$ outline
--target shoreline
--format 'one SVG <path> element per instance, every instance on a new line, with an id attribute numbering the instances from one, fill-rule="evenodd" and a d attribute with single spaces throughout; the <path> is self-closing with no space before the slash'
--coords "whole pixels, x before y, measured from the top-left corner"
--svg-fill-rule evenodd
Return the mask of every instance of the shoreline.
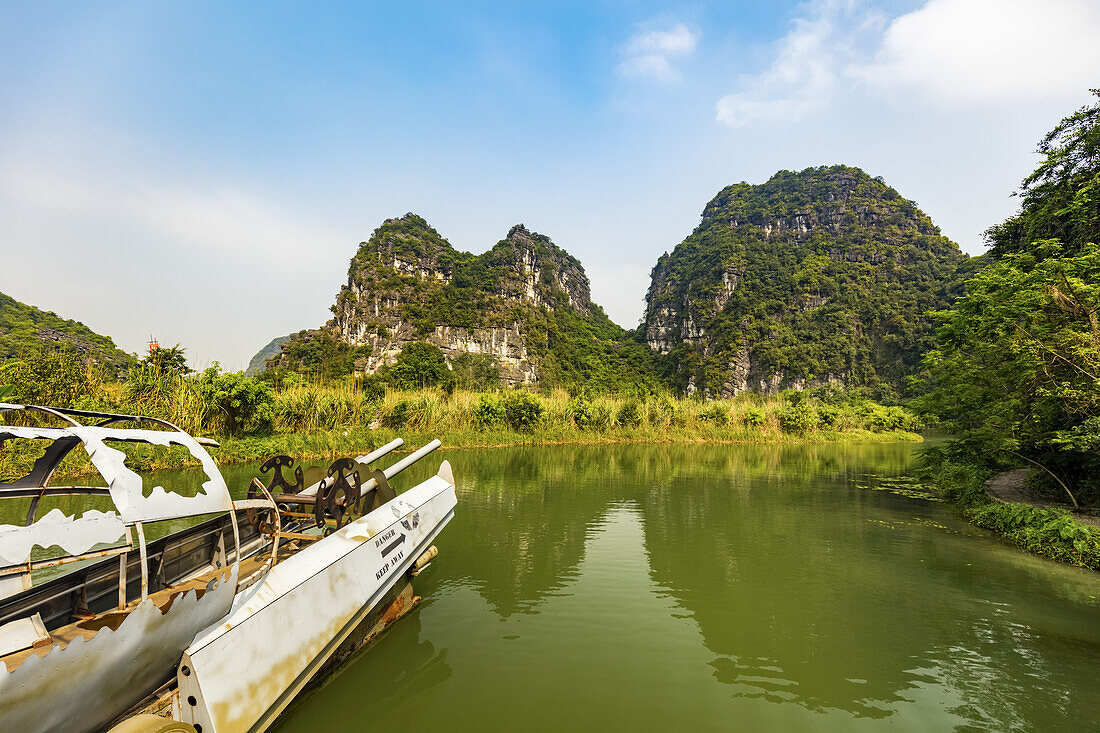
<path id="1" fill-rule="evenodd" d="M 407 453 L 437 437 L 444 442 L 439 450 L 490 449 L 529 446 L 664 444 L 703 445 L 832 445 L 866 443 L 918 443 L 924 441 L 920 434 L 902 430 L 871 431 L 867 430 L 815 431 L 801 435 L 770 431 L 710 430 L 677 435 L 654 436 L 643 430 L 619 429 L 597 433 L 582 431 L 535 431 L 528 433 L 508 430 L 490 431 L 475 430 L 436 434 L 419 430 L 405 431 L 393 428 L 373 429 L 321 430 L 219 439 L 220 446 L 209 450 L 219 467 L 258 463 L 280 453 L 292 456 L 297 460 L 328 460 L 365 453 L 398 437 L 404 438 L 406 444 L 394 453 Z M 127 466 L 136 471 L 179 470 L 199 465 L 185 450 L 179 448 L 157 449 L 135 443 L 128 453 Z M 57 477 L 80 477 L 96 473 L 87 458 L 73 455 L 67 458 L 58 469 Z M 7 457 L 0 464 L 4 475 L 17 473 L 33 461 L 29 453 Z"/>
<path id="2" fill-rule="evenodd" d="M 1031 554 L 1094 571 L 1100 571 L 1100 534 L 1095 527 L 1082 521 L 1067 509 L 1047 501 L 1020 503 L 992 496 L 987 489 L 991 482 L 1009 472 L 998 472 L 975 465 L 941 461 L 926 468 L 926 474 L 940 496 L 973 525 L 989 530 L 1004 541 Z"/>

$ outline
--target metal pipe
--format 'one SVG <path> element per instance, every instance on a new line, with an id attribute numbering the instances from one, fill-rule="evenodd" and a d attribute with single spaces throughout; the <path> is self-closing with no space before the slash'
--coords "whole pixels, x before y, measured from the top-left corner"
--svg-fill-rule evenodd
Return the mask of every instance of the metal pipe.
<path id="1" fill-rule="evenodd" d="M 440 439 L 435 439 L 403 459 L 383 470 L 383 474 L 389 479 L 437 449 L 442 445 Z"/>
<path id="2" fill-rule="evenodd" d="M 401 438 L 397 438 L 367 454 L 360 456 L 355 459 L 356 463 L 366 466 L 402 446 L 405 441 Z M 298 495 L 316 495 L 321 482 L 318 482 L 302 490 Z"/>

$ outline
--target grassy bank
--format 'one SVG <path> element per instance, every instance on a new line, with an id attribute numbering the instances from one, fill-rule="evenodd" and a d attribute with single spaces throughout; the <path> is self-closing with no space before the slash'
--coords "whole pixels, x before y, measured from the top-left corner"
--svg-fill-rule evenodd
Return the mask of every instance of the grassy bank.
<path id="1" fill-rule="evenodd" d="M 997 471 L 973 465 L 943 460 L 933 454 L 928 457 L 926 472 L 942 497 L 954 504 L 971 523 L 994 532 L 1009 542 L 1029 552 L 1069 564 L 1100 570 L 1100 532 L 1075 520 L 1068 510 L 1053 508 L 1043 509 L 1024 504 L 1005 504 L 991 499 L 984 491 L 985 482 Z"/>
<path id="2" fill-rule="evenodd" d="M 919 440 L 917 420 L 907 411 L 837 394 L 817 398 L 800 394 L 766 398 L 746 394 L 731 400 L 707 401 L 677 398 L 668 394 L 575 396 L 561 389 L 543 395 L 521 391 L 488 392 L 423 390 L 370 391 L 354 380 L 285 384 L 252 397 L 252 406 L 230 405 L 237 412 L 231 416 L 195 379 L 177 379 L 170 383 L 102 385 L 78 407 L 147 414 L 167 419 L 192 433 L 217 437 L 223 446 L 213 452 L 221 464 L 259 461 L 279 452 L 314 461 L 361 453 L 400 435 L 410 447 L 438 437 L 446 447 L 483 447 L 577 443 L 671 442 L 746 443 L 820 443 Z M 137 469 L 179 468 L 191 464 L 186 451 L 133 445 L 128 464 Z M 29 466 L 35 457 L 27 446 L 10 446 L 0 452 L 0 475 L 10 476 Z M 63 468 L 66 474 L 78 475 L 92 470 L 83 457 L 73 456 Z"/>

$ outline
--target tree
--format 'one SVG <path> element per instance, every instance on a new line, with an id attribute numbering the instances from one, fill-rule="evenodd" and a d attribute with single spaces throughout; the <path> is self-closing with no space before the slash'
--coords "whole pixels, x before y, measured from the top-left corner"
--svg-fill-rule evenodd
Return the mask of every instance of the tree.
<path id="1" fill-rule="evenodd" d="M 1067 253 L 1073 253 L 1089 242 L 1100 242 L 1100 102 L 1083 107 L 1063 120 L 1042 139 L 1037 150 L 1043 157 L 1043 161 L 1035 171 L 1022 182 L 1019 194 L 1022 198 L 1021 212 L 1005 222 L 988 230 L 986 234 L 994 257 L 1028 249 L 1033 242 L 1058 238 Z M 1100 99 L 1100 90 L 1095 89 L 1091 92 Z"/>
<path id="2" fill-rule="evenodd" d="M 1064 491 L 1075 506 L 1081 492 L 1100 495 L 1100 245 L 1100 104 L 1093 104 L 1062 120 L 1040 143 L 1041 164 L 1023 183 L 1020 213 L 987 232 L 995 260 L 966 284 L 968 291 L 950 311 L 940 314 L 945 323 L 938 333 L 938 345 L 924 360 L 934 386 L 919 404 L 957 432 L 947 449 L 977 462 L 996 463 L 998 456 L 1010 456 L 1043 470 L 1059 491 Z"/>
<path id="3" fill-rule="evenodd" d="M 393 385 L 402 389 L 414 389 L 426 387 L 446 387 L 453 383 L 453 377 L 447 366 L 445 358 L 439 348 L 426 342 L 413 342 L 404 346 L 394 364 L 388 368 L 386 376 Z"/>
<path id="4" fill-rule="evenodd" d="M 158 375 L 185 375 L 194 371 L 186 364 L 185 348 L 177 344 L 171 347 L 151 347 L 148 353 L 140 362 L 140 366 Z"/>
<path id="5" fill-rule="evenodd" d="M 69 407 L 88 391 L 88 370 L 83 354 L 69 348 L 48 350 L 17 362 L 9 362 L 3 366 L 3 380 L 10 383 L 11 389 L 5 394 L 9 397 L 23 403 L 55 407 Z"/>
<path id="6" fill-rule="evenodd" d="M 979 457 L 1002 451 L 1046 470 L 1077 504 L 1071 485 L 1089 481 L 1100 468 L 1095 449 L 1100 442 L 1100 353 L 1100 247 L 1087 243 L 1076 256 L 1066 257 L 1057 239 L 1032 244 L 1033 252 L 1009 253 L 970 281 L 968 294 L 957 301 L 955 309 L 941 315 L 947 320 L 938 333 L 939 346 L 925 358 L 936 387 L 921 400 L 922 407 L 956 430 L 955 448 Z"/>

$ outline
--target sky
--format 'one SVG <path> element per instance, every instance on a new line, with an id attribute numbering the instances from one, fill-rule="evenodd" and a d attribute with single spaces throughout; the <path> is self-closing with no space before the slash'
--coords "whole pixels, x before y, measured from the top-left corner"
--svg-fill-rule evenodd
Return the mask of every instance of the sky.
<path id="1" fill-rule="evenodd" d="M 358 245 L 385 219 L 416 211 L 460 250 L 485 252 L 519 222 L 550 237 L 585 265 L 595 301 L 625 328 L 640 322 L 651 266 L 693 230 L 706 203 L 726 184 L 764 181 L 777 171 L 840 163 L 859 166 L 913 200 L 968 254 L 984 252 L 983 231 L 1015 212 L 1014 189 L 1036 165 L 1035 144 L 1058 121 L 1092 99 L 1089 88 L 1100 86 L 1100 6 L 1095 0 L 841 0 L 654 3 L 643 1 L 320 3 L 261 2 L 8 2 L 0 4 L 0 293 L 84 323 L 130 352 L 143 353 L 150 335 L 164 345 L 183 344 L 193 365 L 240 369 L 271 338 L 324 323 Z"/>

